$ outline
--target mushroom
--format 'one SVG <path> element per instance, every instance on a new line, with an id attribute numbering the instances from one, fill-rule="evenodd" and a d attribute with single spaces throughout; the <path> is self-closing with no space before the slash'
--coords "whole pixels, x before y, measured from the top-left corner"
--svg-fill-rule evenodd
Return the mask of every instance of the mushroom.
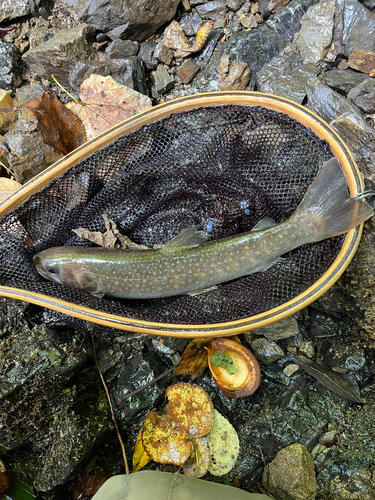
<path id="1" fill-rule="evenodd" d="M 221 392 L 228 397 L 233 398 L 245 397 L 252 394 L 259 387 L 260 381 L 260 370 L 258 362 L 252 352 L 241 344 L 228 338 L 215 338 L 207 345 L 209 367 L 215 381 Z M 213 354 L 224 351 L 232 358 L 235 373 L 231 375 L 226 368 L 214 365 L 210 359 Z"/>

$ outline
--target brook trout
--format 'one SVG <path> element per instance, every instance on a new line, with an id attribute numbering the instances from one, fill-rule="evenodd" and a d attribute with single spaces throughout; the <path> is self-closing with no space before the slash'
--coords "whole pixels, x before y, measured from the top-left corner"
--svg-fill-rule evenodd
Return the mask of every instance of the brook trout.
<path id="1" fill-rule="evenodd" d="M 337 158 L 333 158 L 323 166 L 310 186 L 295 213 L 288 219 L 276 225 L 271 219 L 264 219 L 248 232 L 207 242 L 207 235 L 194 226 L 187 228 L 160 249 L 141 250 L 74 247 L 55 247 L 40 252 L 34 258 L 34 264 L 41 275 L 51 281 L 88 292 L 100 297 L 104 295 L 121 298 L 146 299 L 204 292 L 221 283 L 268 269 L 284 254 L 302 245 L 323 240 L 346 232 L 373 215 L 373 210 L 363 199 L 364 193 L 350 198 L 347 189 L 346 179 Z"/>

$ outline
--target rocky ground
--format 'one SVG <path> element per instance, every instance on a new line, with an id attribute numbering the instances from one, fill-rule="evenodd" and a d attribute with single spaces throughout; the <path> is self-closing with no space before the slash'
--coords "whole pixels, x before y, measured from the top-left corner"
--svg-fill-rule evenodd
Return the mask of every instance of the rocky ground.
<path id="1" fill-rule="evenodd" d="M 63 155 L 44 141 L 33 114 L 22 108 L 30 97 L 52 91 L 65 103 L 70 100 L 51 78 L 51 74 L 76 97 L 81 83 L 91 74 L 111 75 L 116 81 L 149 97 L 154 105 L 184 95 L 216 90 L 257 90 L 286 97 L 304 105 L 327 121 L 348 144 L 369 188 L 375 186 L 375 34 L 374 1 L 347 0 L 327 1 L 305 0 L 217 0 L 111 1 L 109 9 L 106 3 L 72 0 L 64 2 L 48 0 L 0 0 L 0 88 L 10 91 L 19 110 L 18 119 L 1 127 L 0 145 L 3 177 L 12 175 L 23 184 Z M 253 397 L 231 401 L 220 393 L 208 372 L 196 380 L 212 397 L 215 407 L 232 422 L 238 433 L 242 452 L 233 471 L 216 480 L 233 485 L 237 476 L 241 487 L 251 491 L 263 491 L 271 485 L 261 476 L 265 465 L 274 459 L 278 451 L 294 443 L 304 444 L 311 454 L 315 468 L 307 474 L 305 487 L 297 493 L 271 490 L 277 499 L 370 500 L 375 497 L 375 434 L 373 428 L 375 413 L 375 301 L 374 297 L 375 221 L 367 221 L 358 251 L 345 275 L 316 303 L 287 320 L 243 336 L 242 341 L 252 347 L 262 366 L 262 384 Z M 49 500 L 82 498 L 93 490 L 77 493 L 77 479 L 101 470 L 108 474 L 123 473 L 121 453 L 95 363 L 90 339 L 56 322 L 51 312 L 17 301 L 0 299 L 0 451 L 15 477 L 32 487 L 39 498 Z M 180 339 L 151 338 L 132 334 L 115 340 L 95 339 L 100 366 L 107 383 L 130 458 L 146 412 L 162 404 L 166 387 L 180 379 L 163 378 L 130 398 L 125 396 L 164 372 L 177 362 L 188 342 Z M 328 389 L 294 363 L 298 353 L 348 376 L 359 386 L 362 402 L 353 402 Z M 193 51 L 196 35 L 204 20 L 207 34 L 204 45 Z"/>

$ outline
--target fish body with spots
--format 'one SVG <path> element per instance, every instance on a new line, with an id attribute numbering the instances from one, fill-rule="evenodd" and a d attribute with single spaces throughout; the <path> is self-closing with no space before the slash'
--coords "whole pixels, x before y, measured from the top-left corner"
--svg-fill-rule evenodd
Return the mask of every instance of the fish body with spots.
<path id="1" fill-rule="evenodd" d="M 55 247 L 42 251 L 34 257 L 34 264 L 41 275 L 51 281 L 86 291 L 101 297 L 105 295 L 121 298 L 146 299 L 200 293 L 224 282 L 265 270 L 274 264 L 284 254 L 302 245 L 318 241 L 347 232 L 373 214 L 372 208 L 359 197 L 350 197 L 347 191 L 346 177 L 335 157 L 322 167 L 294 214 L 285 221 L 275 225 L 269 218 L 261 221 L 249 232 L 206 242 L 208 235 L 194 227 L 189 227 L 160 249 L 141 250 L 74 247 Z"/>

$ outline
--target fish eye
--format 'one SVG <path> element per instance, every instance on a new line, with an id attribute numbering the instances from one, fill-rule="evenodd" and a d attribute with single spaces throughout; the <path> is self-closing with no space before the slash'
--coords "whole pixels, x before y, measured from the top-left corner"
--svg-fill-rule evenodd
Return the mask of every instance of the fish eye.
<path id="1" fill-rule="evenodd" d="M 53 274 L 51 275 L 59 274 L 59 269 L 56 267 L 51 267 L 47 269 L 48 273 Z"/>

